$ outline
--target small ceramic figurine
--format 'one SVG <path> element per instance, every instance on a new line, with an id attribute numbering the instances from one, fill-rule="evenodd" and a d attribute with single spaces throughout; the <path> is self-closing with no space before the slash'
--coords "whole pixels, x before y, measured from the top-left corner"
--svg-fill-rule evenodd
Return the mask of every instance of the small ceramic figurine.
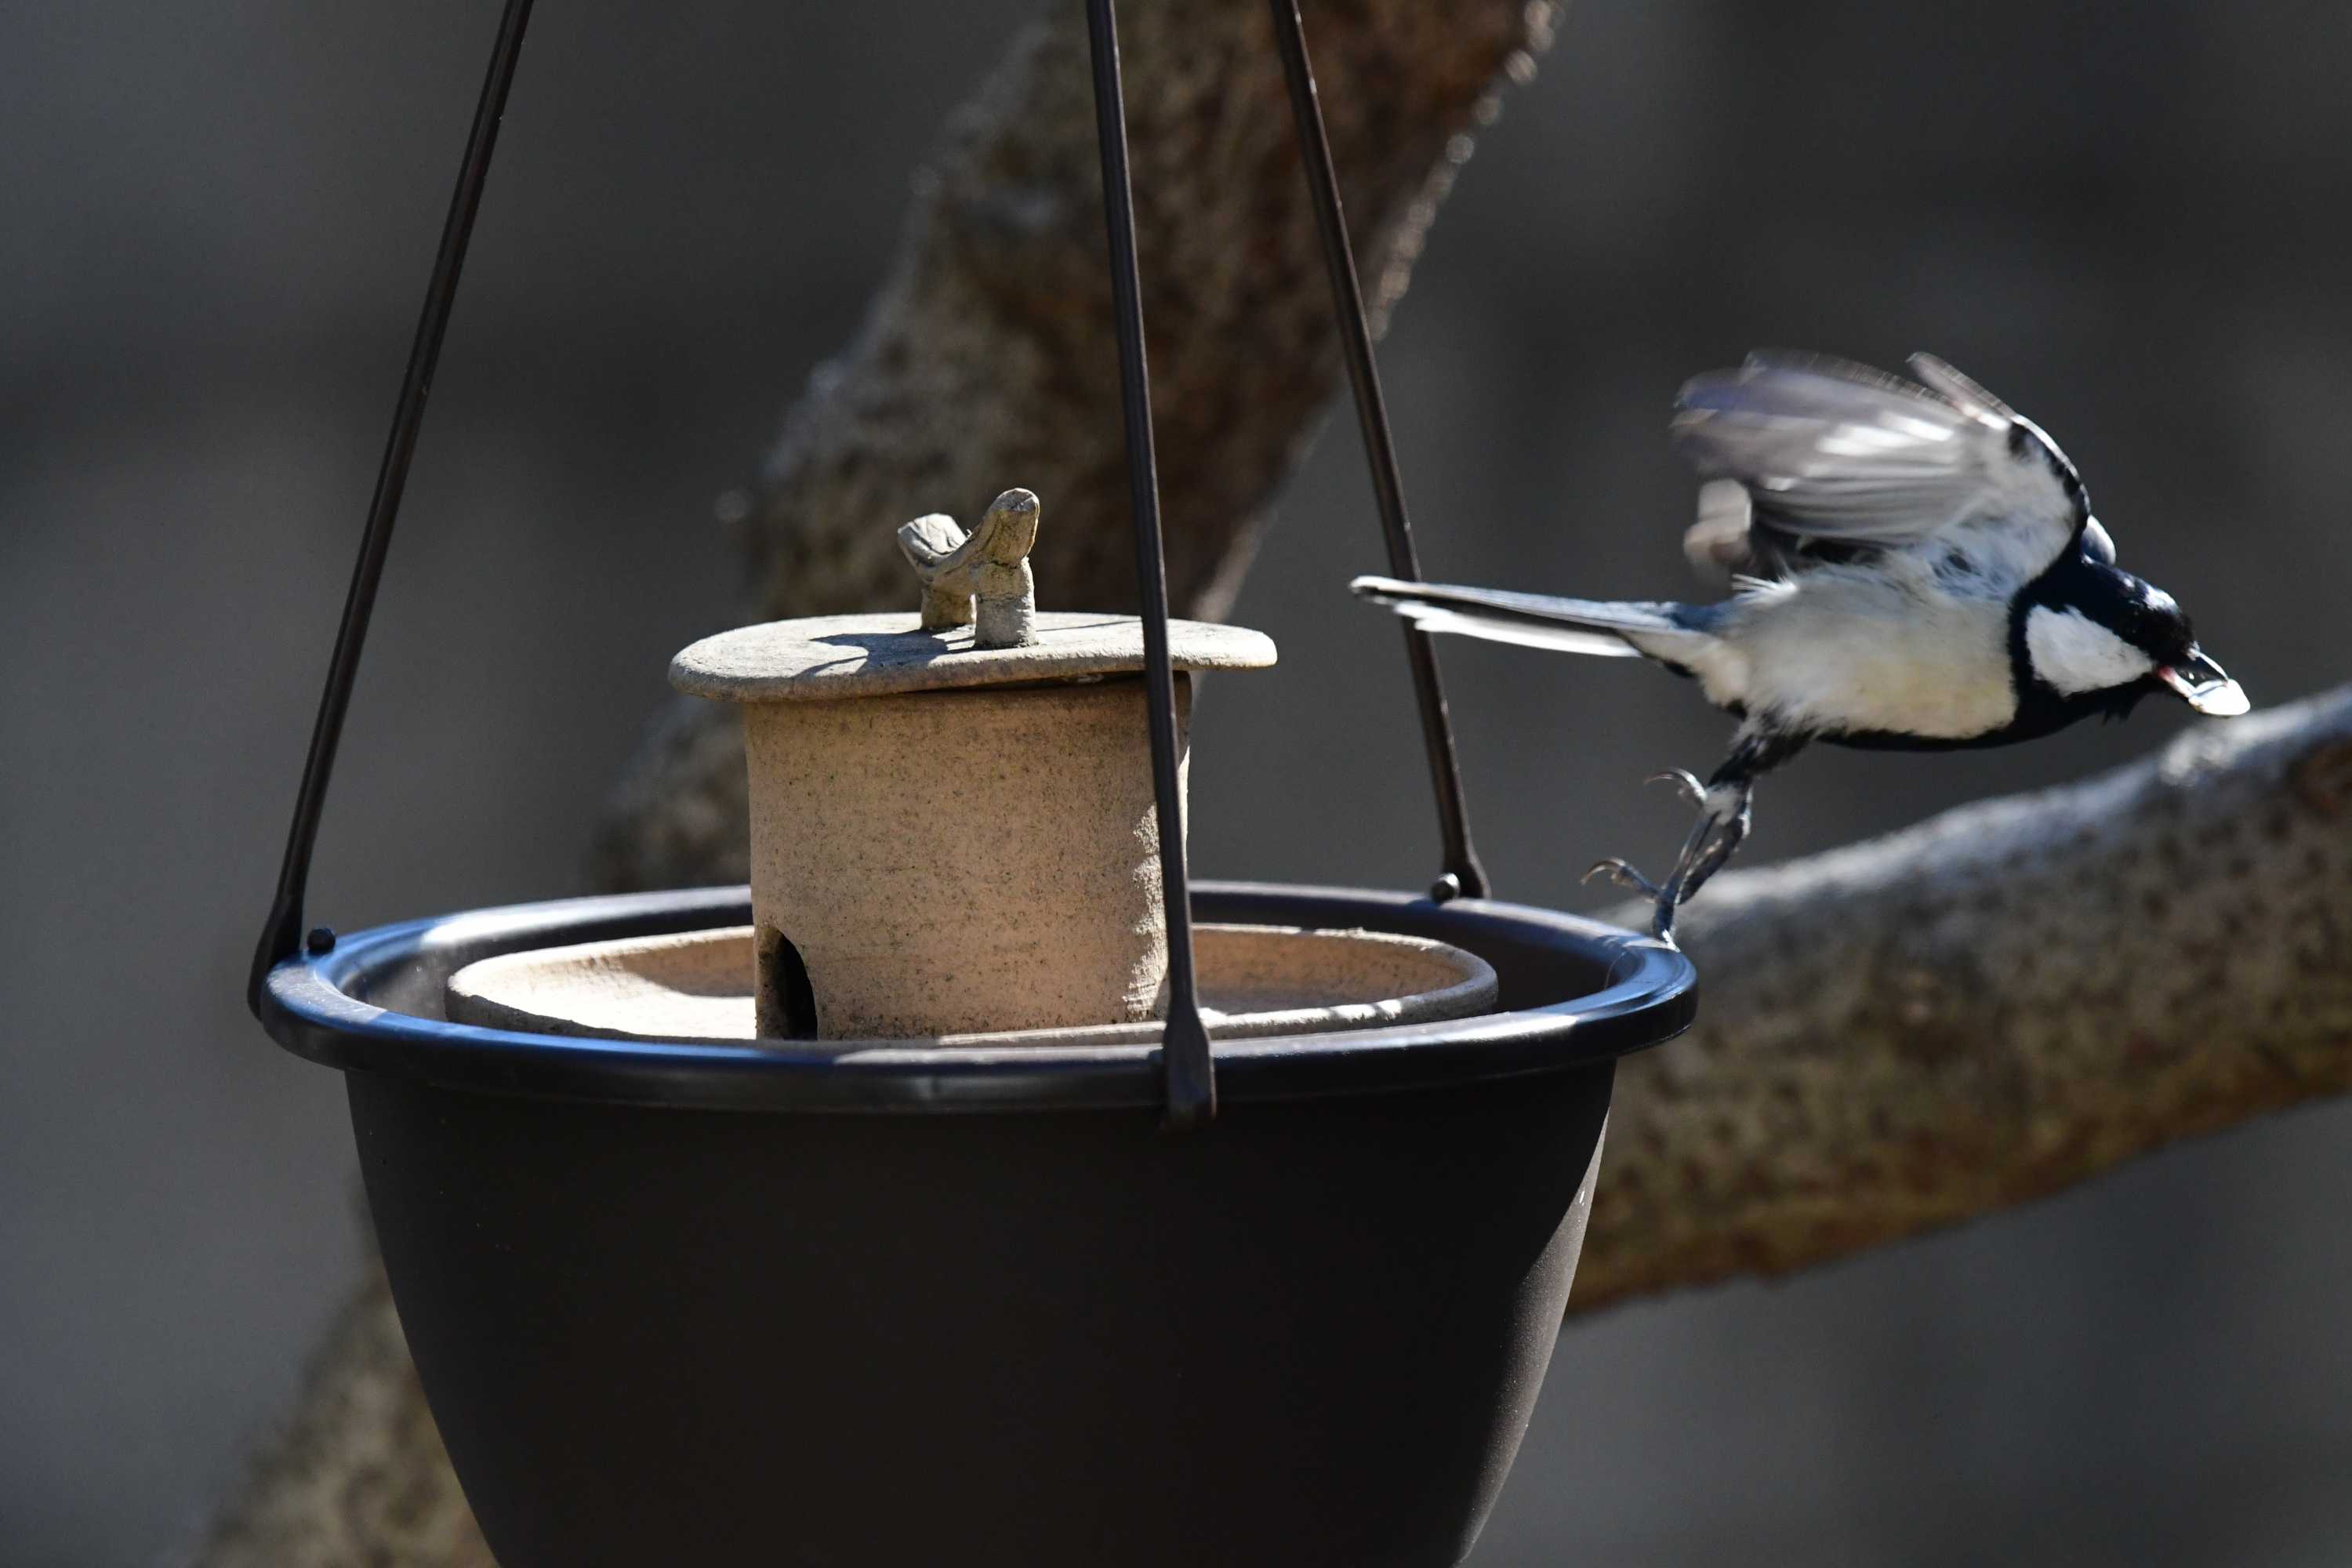
<path id="1" fill-rule="evenodd" d="M 1016 487 L 1001 493 L 969 536 L 950 517 L 936 512 L 908 522 L 898 532 L 899 545 L 924 586 L 920 629 L 933 633 L 972 624 L 976 648 L 993 649 L 1030 647 L 1037 640 L 1034 577 L 1027 558 L 1036 541 L 1040 509 L 1035 494 Z"/>

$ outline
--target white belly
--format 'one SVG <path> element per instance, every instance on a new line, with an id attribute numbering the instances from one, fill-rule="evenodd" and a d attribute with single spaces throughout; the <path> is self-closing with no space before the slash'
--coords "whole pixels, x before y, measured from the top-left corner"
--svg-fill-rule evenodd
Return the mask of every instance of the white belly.
<path id="1" fill-rule="evenodd" d="M 1883 731 L 1948 740 L 1966 740 L 2004 728 L 2015 715 L 2005 600 L 1906 591 L 1898 581 L 1832 571 L 1806 574 L 1797 587 L 1759 599 L 1724 639 L 1737 654 L 1700 675 L 1711 700 L 1739 701 L 1752 715 L 1817 731 Z"/>

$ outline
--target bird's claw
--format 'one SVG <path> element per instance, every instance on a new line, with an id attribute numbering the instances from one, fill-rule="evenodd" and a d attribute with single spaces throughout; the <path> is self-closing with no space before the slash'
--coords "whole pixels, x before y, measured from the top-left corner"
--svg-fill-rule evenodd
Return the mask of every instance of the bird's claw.
<path id="1" fill-rule="evenodd" d="M 1679 768 L 1667 770 L 1650 775 L 1643 781 L 1646 785 L 1670 782 L 1675 785 L 1679 794 L 1693 806 L 1703 806 L 1706 800 L 1706 788 L 1694 773 Z"/>
<path id="2" fill-rule="evenodd" d="M 1655 900 L 1664 897 L 1658 887 L 1623 858 L 1609 858 L 1596 862 L 1584 872 L 1580 881 L 1588 883 L 1597 877 L 1605 877 L 1616 886 Z"/>

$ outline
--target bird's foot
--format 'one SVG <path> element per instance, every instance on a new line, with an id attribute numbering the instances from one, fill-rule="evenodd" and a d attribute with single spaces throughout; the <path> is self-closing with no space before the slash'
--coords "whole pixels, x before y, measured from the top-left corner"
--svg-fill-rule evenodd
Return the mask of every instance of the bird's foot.
<path id="1" fill-rule="evenodd" d="M 1644 780 L 1645 784 L 1672 783 L 1687 804 L 1695 807 L 1704 806 L 1706 799 L 1706 788 L 1694 773 L 1683 769 L 1670 769 L 1651 775 Z"/>
<path id="2" fill-rule="evenodd" d="M 1656 893 L 1652 922 L 1652 936 L 1671 948 L 1678 948 L 1674 931 L 1679 899 L 1664 890 Z"/>
<path id="3" fill-rule="evenodd" d="M 1584 872 L 1580 880 L 1588 884 L 1597 877 L 1604 877 L 1617 887 L 1655 900 L 1663 899 L 1663 890 L 1627 861 L 1619 858 L 1609 858 L 1596 862 Z"/>

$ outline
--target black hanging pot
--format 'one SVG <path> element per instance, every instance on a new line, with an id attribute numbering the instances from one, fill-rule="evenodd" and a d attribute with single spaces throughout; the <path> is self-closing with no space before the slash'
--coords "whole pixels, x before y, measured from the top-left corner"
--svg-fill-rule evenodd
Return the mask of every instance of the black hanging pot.
<path id="1" fill-rule="evenodd" d="M 908 1049 L 832 1053 L 519 1035 L 444 1022 L 436 1000 L 454 969 L 504 952 L 741 923 L 750 914 L 742 889 L 583 900 L 474 913 L 356 933 L 269 972 L 261 1012 L 272 1036 L 302 1057 L 344 1069 L 369 1199 L 404 1331 L 467 1494 L 504 1568 L 750 1564 L 1441 1565 L 1462 1559 L 1502 1485 L 1542 1382 L 1583 1237 L 1616 1056 L 1667 1039 L 1692 1018 L 1692 971 L 1675 952 L 1577 918 L 1492 902 L 1216 884 L 1195 895 L 1202 920 L 1410 933 L 1472 951 L 1497 972 L 1500 1009 L 1452 1023 L 1217 1044 L 1218 1117 L 1196 1133 L 1165 1132 L 1160 1053 L 1144 1045 L 1045 1053 Z"/>
<path id="2" fill-rule="evenodd" d="M 1118 664 L 1148 725 L 1163 953 L 1159 1038 L 1013 1049 L 982 1044 L 673 1040 L 519 1032 L 449 1021 L 444 990 L 458 969 L 499 955 L 746 925 L 755 912 L 743 889 L 594 899 L 469 913 L 345 935 L 303 931 L 307 875 L 358 660 L 531 0 L 507 0 L 336 643 L 282 869 L 247 991 L 254 1012 L 289 1050 L 344 1071 L 370 1203 L 404 1331 L 466 1492 L 503 1568 L 997 1563 L 1030 1568 L 1442 1567 L 1465 1554 L 1507 1473 L 1547 1366 L 1588 1216 L 1616 1057 L 1667 1040 L 1691 1021 L 1694 974 L 1678 952 L 1590 921 L 1490 900 L 1470 839 L 1437 671 L 1423 636 L 1406 631 L 1446 853 L 1432 898 L 1238 885 L 1190 889 L 1182 847 L 1180 690 L 1171 650 L 1111 0 L 1087 0 L 1142 608 L 1138 658 Z M 1193 918 L 1234 925 L 1395 933 L 1449 944 L 1492 968 L 1499 1000 L 1476 1017 L 1215 1042 L 1204 1031 L 1192 961 Z M 1394 575 L 1416 575 L 1362 310 L 1296 6 L 1272 5 Z M 803 1017 L 790 984 L 759 994 L 761 1016 Z M 760 930 L 761 964 L 798 955 Z"/>

